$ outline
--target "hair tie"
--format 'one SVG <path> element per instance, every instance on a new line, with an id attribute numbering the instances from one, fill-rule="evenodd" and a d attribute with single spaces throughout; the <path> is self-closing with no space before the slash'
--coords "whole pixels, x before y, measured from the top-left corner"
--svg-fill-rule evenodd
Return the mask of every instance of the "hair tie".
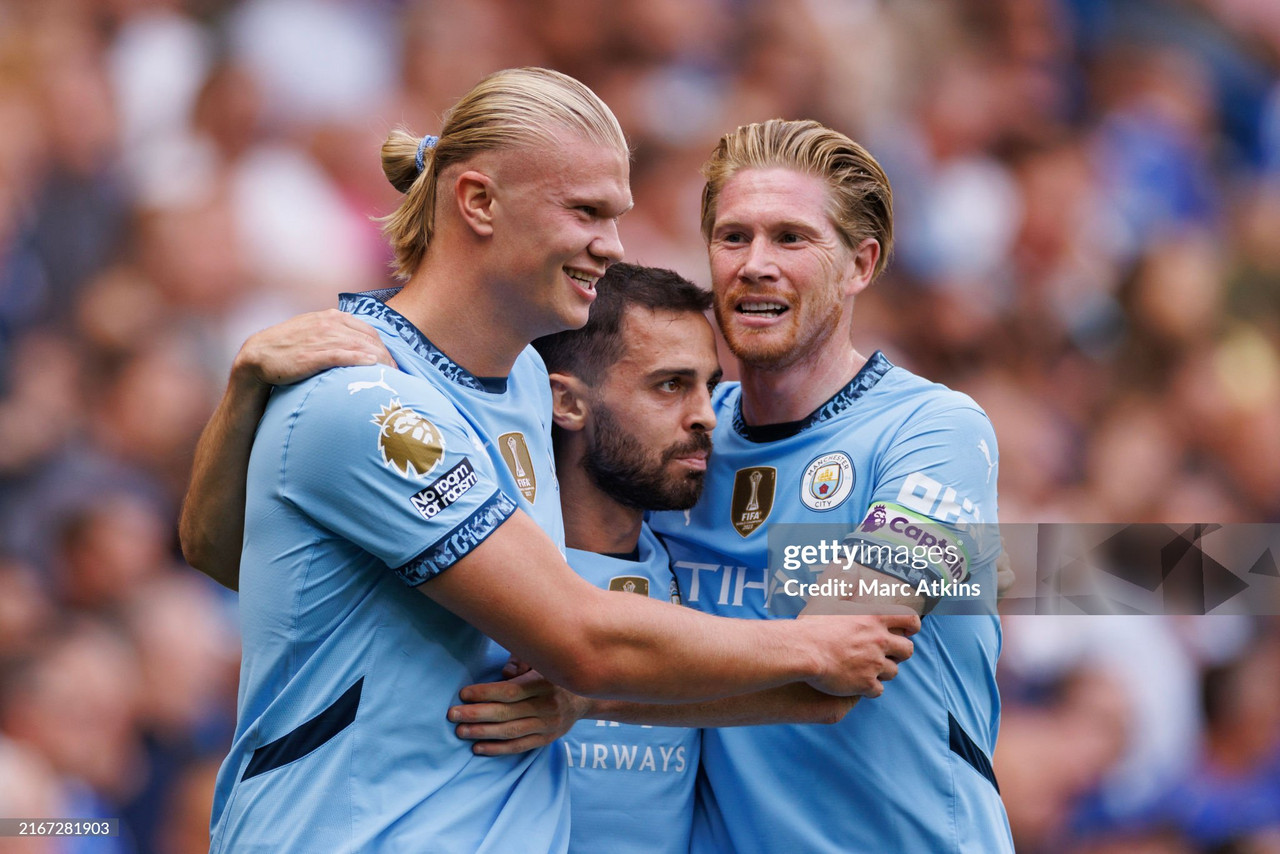
<path id="1" fill-rule="evenodd" d="M 415 161 L 418 173 L 423 172 L 425 165 L 425 150 L 435 148 L 439 140 L 438 136 L 427 134 L 419 142 L 416 153 Z"/>

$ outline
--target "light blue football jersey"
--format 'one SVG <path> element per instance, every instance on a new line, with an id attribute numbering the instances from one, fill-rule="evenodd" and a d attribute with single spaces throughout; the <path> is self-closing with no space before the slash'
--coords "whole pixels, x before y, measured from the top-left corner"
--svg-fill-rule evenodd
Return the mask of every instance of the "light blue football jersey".
<path id="1" fill-rule="evenodd" d="M 983 592 L 988 606 L 964 615 L 933 613 L 925 617 L 912 656 L 878 700 L 863 699 L 837 726 L 785 725 L 705 730 L 692 852 L 967 852 L 987 854 L 1013 851 L 1008 822 L 989 763 L 998 731 L 999 703 L 995 674 L 1002 634 L 994 609 L 994 564 L 999 548 L 995 530 L 997 463 L 995 436 L 985 415 L 970 398 L 915 376 L 876 353 L 847 387 L 799 424 L 752 429 L 743 422 L 737 384 L 721 385 L 714 398 L 718 421 L 705 492 L 692 512 L 655 514 L 649 521 L 668 547 L 686 604 L 722 616 L 769 619 L 795 613 L 785 607 L 769 611 L 765 598 L 777 589 L 782 551 L 778 540 L 841 541 L 856 529 L 861 539 L 896 546 L 919 544 L 931 518 L 964 543 L 958 558 L 927 567 L 913 583 L 943 574 Z M 910 566 L 877 566 L 906 580 Z"/>
<path id="2" fill-rule="evenodd" d="M 582 719 L 560 741 L 569 769 L 572 823 L 569 851 L 575 854 L 688 854 L 701 731 L 695 728 L 640 726 Z M 665 549 L 646 525 L 642 527 L 636 561 L 569 548 L 567 561 L 581 576 L 601 588 L 647 595 L 656 599 L 680 601 Z"/>
<path id="3" fill-rule="evenodd" d="M 374 367 L 336 369 L 274 392 L 258 430 L 250 463 L 239 599 L 244 646 L 234 743 L 218 775 L 212 821 L 213 852 L 449 852 L 566 851 L 568 841 L 567 771 L 563 751 L 553 747 L 510 757 L 477 757 L 445 717 L 463 685 L 499 680 L 508 652 L 413 588 L 454 565 L 519 508 L 530 514 L 563 550 L 563 525 L 549 439 L 550 395 L 545 367 L 531 348 L 522 353 L 505 381 L 480 380 L 453 362 L 383 300 L 395 292 L 343 296 L 342 307 L 375 327 L 402 370 Z"/>

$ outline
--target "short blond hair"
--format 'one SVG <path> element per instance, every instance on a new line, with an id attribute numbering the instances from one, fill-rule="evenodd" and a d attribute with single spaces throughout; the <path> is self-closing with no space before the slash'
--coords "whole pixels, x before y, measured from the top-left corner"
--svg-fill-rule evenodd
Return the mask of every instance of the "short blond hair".
<path id="1" fill-rule="evenodd" d="M 796 121 L 774 119 L 765 122 L 742 126 L 723 137 L 701 171 L 706 181 L 702 199 L 701 228 L 705 240 L 710 241 L 719 196 L 725 185 L 738 172 L 745 169 L 787 168 L 820 178 L 830 189 L 830 217 L 845 243 L 855 249 L 864 239 L 873 238 L 880 243 L 880 253 L 873 275 L 878 276 L 887 264 L 893 245 L 893 203 L 891 186 L 881 166 L 866 149 L 845 135 L 810 120 Z"/>
<path id="2" fill-rule="evenodd" d="M 406 197 L 397 210 L 382 220 L 383 231 L 394 251 L 393 270 L 398 279 L 409 279 L 424 257 L 435 230 L 435 207 L 440 174 L 449 165 L 466 161 L 482 152 L 512 148 L 557 144 L 556 132 L 568 130 L 591 142 L 629 154 L 627 141 L 615 116 L 599 97 L 582 83 L 562 73 L 542 68 L 520 68 L 502 70 L 486 76 L 448 111 L 436 145 L 423 151 L 421 171 L 418 167 L 419 137 L 400 127 L 392 131 L 381 150 L 384 174 Z"/>

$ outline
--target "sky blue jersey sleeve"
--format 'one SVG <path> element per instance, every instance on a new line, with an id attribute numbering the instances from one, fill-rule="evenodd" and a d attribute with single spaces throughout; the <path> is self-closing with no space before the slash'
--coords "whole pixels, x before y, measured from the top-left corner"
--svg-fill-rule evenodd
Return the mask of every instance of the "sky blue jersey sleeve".
<path id="1" fill-rule="evenodd" d="M 284 499 L 325 529 L 371 553 L 396 572 L 405 585 L 416 586 L 446 570 L 480 544 L 517 509 L 515 501 L 501 490 L 483 443 L 456 405 L 425 379 L 396 373 L 393 391 L 376 388 L 382 378 L 381 368 L 333 369 L 274 398 L 257 440 L 263 442 L 262 430 L 277 432 L 282 443 L 278 487 Z"/>
<path id="2" fill-rule="evenodd" d="M 974 404 L 946 407 L 907 421 L 880 459 L 875 474 L 875 486 L 865 515 L 845 543 L 873 556 L 859 562 L 912 584 L 927 581 L 964 582 L 978 568 L 993 564 L 1000 551 L 997 523 L 998 452 L 994 432 L 987 416 Z"/>

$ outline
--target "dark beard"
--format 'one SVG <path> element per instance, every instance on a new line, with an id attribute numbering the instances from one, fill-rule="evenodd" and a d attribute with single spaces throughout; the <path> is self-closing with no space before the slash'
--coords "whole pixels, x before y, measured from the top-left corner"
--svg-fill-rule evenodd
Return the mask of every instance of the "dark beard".
<path id="1" fill-rule="evenodd" d="M 710 451 L 712 446 L 711 436 L 704 431 L 697 431 L 689 441 L 666 449 L 656 461 L 634 437 L 625 431 L 607 407 L 597 405 L 593 411 L 595 422 L 594 440 L 584 455 L 582 466 L 594 485 L 611 498 L 626 507 L 644 510 L 683 510 L 693 507 L 702 493 L 705 471 L 692 471 L 674 479 L 666 473 L 666 464 L 676 457 L 700 450 Z"/>

